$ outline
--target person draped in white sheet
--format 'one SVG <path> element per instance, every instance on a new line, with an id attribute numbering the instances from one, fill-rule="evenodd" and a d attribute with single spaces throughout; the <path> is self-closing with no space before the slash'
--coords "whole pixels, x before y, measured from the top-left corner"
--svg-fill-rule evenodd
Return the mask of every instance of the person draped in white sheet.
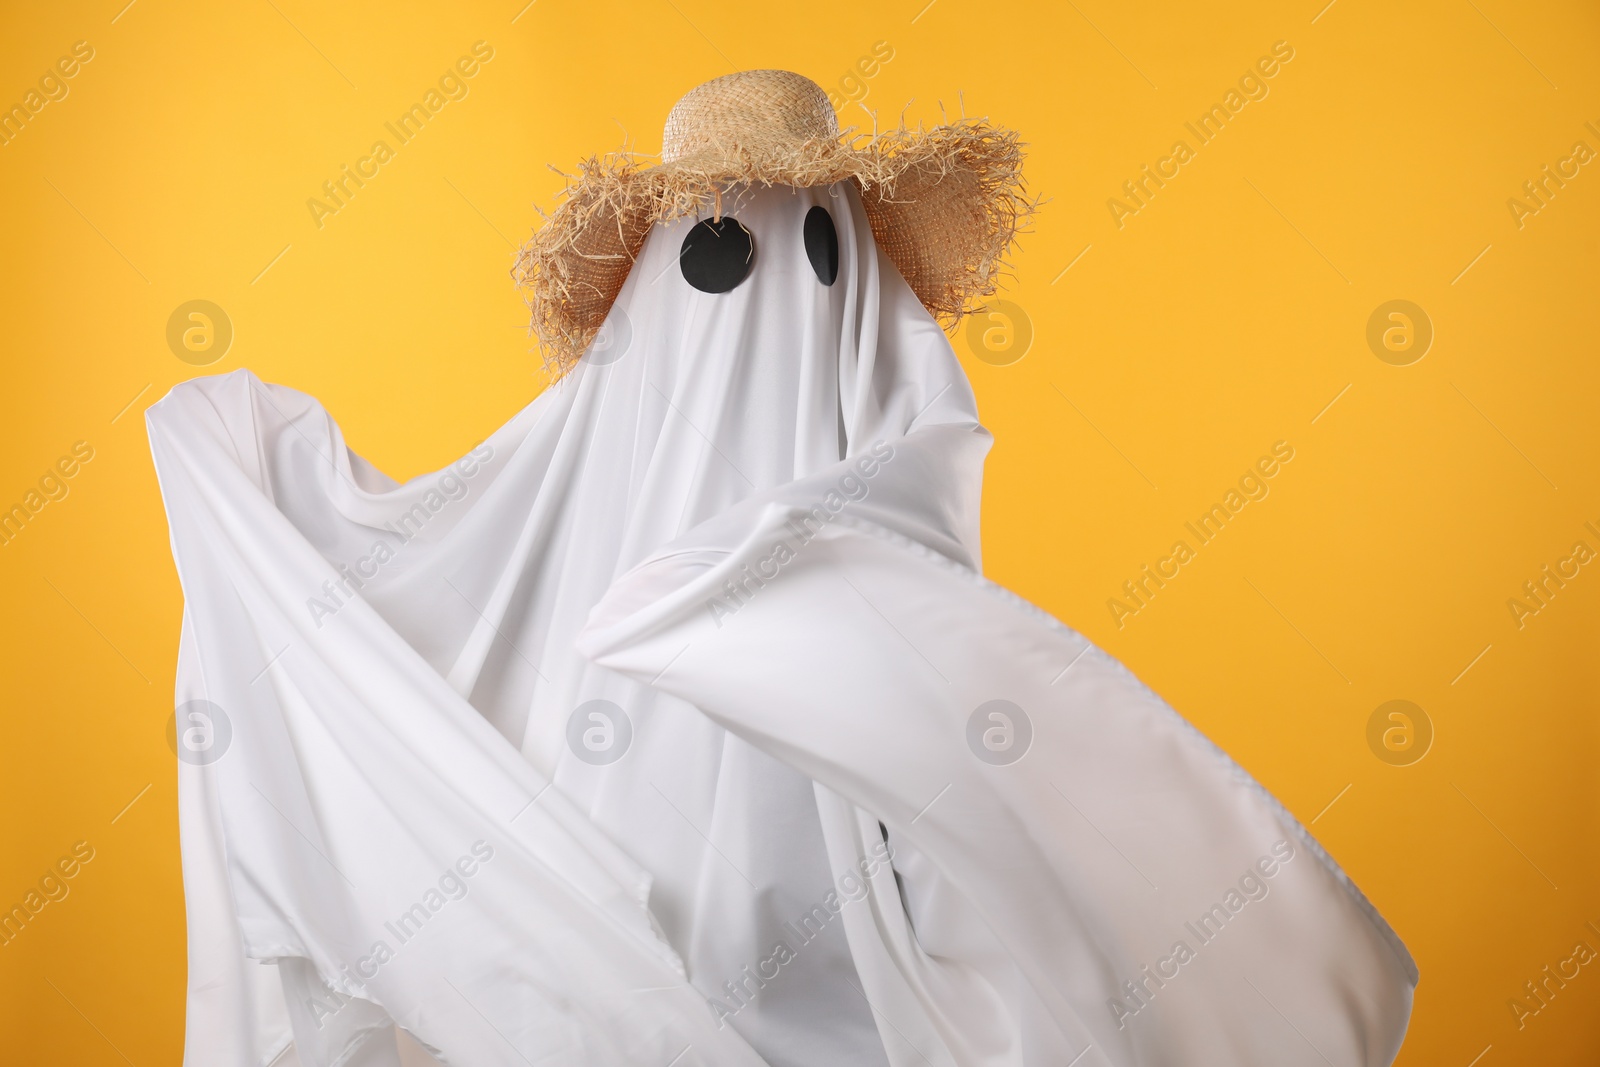
<path id="1" fill-rule="evenodd" d="M 395 1024 L 445 1064 L 1038 1064 L 1083 1063 L 1310 1063 L 1270 1017 L 1212 989 L 1258 967 L 1332 1063 L 1387 1064 L 1403 1035 L 1415 971 L 1398 940 L 1291 816 L 1116 665 L 1055 622 L 987 590 L 978 575 L 977 501 L 987 437 L 963 371 L 923 297 L 873 234 L 886 208 L 854 177 L 808 186 L 723 181 L 701 209 L 644 225 L 605 308 L 605 329 L 569 373 L 460 461 L 399 486 L 351 452 L 315 400 L 242 371 L 180 385 L 147 417 L 187 603 L 179 672 L 179 724 L 203 720 L 212 746 L 179 768 L 191 969 L 185 1064 L 261 1065 L 292 1046 L 305 1067 L 396 1064 Z M 1218 940 L 1175 961 L 1172 940 L 1261 856 L 1274 857 L 1272 886 Z M 996 760 L 968 742 L 967 719 L 1002 695 L 1032 694 L 1027 758 Z"/>

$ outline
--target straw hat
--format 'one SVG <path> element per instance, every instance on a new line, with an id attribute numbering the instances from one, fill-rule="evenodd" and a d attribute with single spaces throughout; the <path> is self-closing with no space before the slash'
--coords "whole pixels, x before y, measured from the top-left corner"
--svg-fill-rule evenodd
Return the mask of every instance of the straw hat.
<path id="1" fill-rule="evenodd" d="M 1036 203 L 1025 195 L 1021 174 L 1022 148 L 1015 133 L 973 118 L 928 129 L 900 129 L 870 136 L 843 136 L 824 90 L 808 78 L 783 70 L 756 70 L 722 76 L 689 91 L 672 109 L 665 127 L 661 163 L 647 167 L 629 153 L 589 158 L 569 180 L 560 204 L 520 251 L 513 275 L 527 293 L 534 332 L 549 361 L 561 372 L 573 366 L 600 329 L 651 227 L 710 208 L 721 218 L 721 189 L 730 184 L 821 186 L 848 179 L 856 181 L 875 239 L 926 308 L 949 328 L 995 290 L 1004 259 Z"/>

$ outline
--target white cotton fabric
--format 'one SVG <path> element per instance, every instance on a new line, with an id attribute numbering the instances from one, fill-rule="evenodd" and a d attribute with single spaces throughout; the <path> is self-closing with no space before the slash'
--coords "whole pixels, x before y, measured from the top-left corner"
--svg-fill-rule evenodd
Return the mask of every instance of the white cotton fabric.
<path id="1" fill-rule="evenodd" d="M 692 290 L 677 267 L 688 218 L 652 232 L 590 357 L 454 465 L 399 486 L 349 451 L 334 421 L 312 398 L 241 372 L 181 384 L 147 415 L 186 605 L 178 678 L 179 730 L 197 723 L 178 770 L 190 958 L 186 1066 L 263 1066 L 292 1044 L 305 1067 L 394 1065 L 396 1023 L 444 1064 L 970 1065 L 1389 1064 L 1403 1038 L 1416 972 L 1398 939 L 1289 814 L 1125 670 L 1067 628 L 979 577 L 977 496 L 988 439 L 950 344 L 879 251 L 851 186 L 726 191 L 722 204 L 755 234 L 752 276 L 725 295 Z M 1021 710 L 1033 737 L 1015 763 L 993 763 L 973 713 L 995 699 Z M 801 222 L 814 205 L 828 208 L 839 233 L 839 279 L 824 287 L 806 261 Z M 627 726 L 584 714 L 597 699 L 623 709 Z M 1212 938 L 1186 930 L 1214 905 Z"/>

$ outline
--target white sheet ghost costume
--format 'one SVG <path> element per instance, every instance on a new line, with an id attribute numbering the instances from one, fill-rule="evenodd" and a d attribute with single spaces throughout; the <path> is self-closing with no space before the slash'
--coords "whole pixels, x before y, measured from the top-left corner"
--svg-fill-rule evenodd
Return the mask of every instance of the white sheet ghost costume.
<path id="1" fill-rule="evenodd" d="M 455 464 L 398 485 L 353 453 L 315 400 L 242 371 L 180 384 L 147 415 L 186 603 L 177 692 L 181 830 L 189 931 L 186 1067 L 263 1067 L 292 1046 L 305 1067 L 397 1064 L 396 1024 L 445 1065 L 1101 1066 L 1389 1065 L 1404 1035 L 1417 971 L 1396 936 L 1320 847 L 1263 789 L 1118 664 L 1075 632 L 979 576 L 977 503 L 988 438 L 947 338 L 874 242 L 856 185 L 728 190 L 721 203 L 755 238 L 750 276 L 730 293 L 701 293 L 685 282 L 678 256 L 692 217 L 653 228 L 590 357 Z M 837 279 L 825 286 L 810 267 L 800 231 L 811 208 L 825 208 L 838 231 Z"/>

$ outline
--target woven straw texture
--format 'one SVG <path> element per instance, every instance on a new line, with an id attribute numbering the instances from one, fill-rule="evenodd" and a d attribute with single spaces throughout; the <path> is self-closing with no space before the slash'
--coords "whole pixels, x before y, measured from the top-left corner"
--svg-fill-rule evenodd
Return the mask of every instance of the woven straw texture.
<path id="1" fill-rule="evenodd" d="M 823 90 L 807 78 L 787 71 L 763 70 L 726 75 L 691 90 L 673 107 L 665 127 L 662 163 L 650 167 L 626 152 L 588 159 L 571 175 L 557 207 L 519 252 L 513 275 L 528 296 L 533 330 L 548 363 L 559 374 L 576 363 L 602 325 L 652 226 L 709 209 L 720 216 L 722 190 L 733 183 L 813 187 L 851 179 L 859 187 L 875 239 L 927 309 L 949 328 L 995 291 L 1006 257 L 1037 204 L 1026 193 L 1021 174 L 1022 147 L 1014 133 L 978 119 L 854 138 L 841 131 Z"/>

